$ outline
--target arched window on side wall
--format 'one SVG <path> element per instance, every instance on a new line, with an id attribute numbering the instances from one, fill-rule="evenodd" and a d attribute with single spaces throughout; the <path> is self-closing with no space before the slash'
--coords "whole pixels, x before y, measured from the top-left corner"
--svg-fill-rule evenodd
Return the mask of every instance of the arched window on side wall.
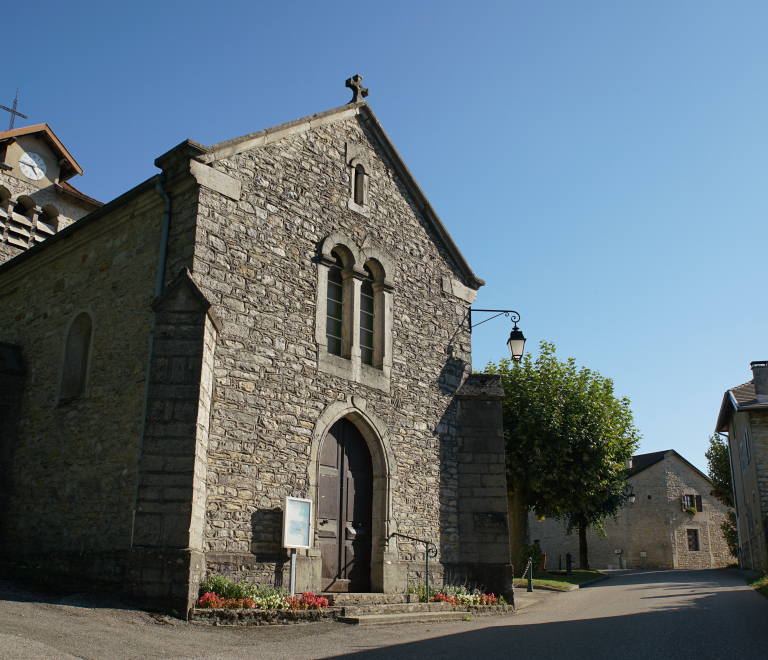
<path id="1" fill-rule="evenodd" d="M 92 322 L 90 315 L 84 312 L 77 316 L 71 326 L 67 337 L 64 358 L 63 372 L 60 393 L 60 398 L 69 398 L 81 395 L 85 392 L 87 370 L 91 346 Z"/>
<path id="2" fill-rule="evenodd" d="M 327 348 L 329 354 L 340 356 L 343 354 L 343 281 L 342 273 L 343 263 L 338 254 L 334 250 L 335 264 L 329 267 L 327 291 L 327 317 L 326 326 Z"/>

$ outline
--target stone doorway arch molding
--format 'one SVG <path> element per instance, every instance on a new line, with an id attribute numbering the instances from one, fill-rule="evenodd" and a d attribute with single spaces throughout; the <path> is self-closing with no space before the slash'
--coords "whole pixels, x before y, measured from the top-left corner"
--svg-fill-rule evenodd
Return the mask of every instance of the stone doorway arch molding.
<path id="1" fill-rule="evenodd" d="M 321 444 L 331 428 L 338 420 L 345 418 L 354 424 L 363 436 L 370 452 L 373 465 L 372 548 L 371 580 L 373 592 L 391 593 L 404 591 L 406 587 L 405 567 L 398 563 L 396 541 L 389 541 L 390 535 L 398 529 L 394 516 L 392 500 L 398 485 L 398 471 L 396 458 L 390 442 L 387 425 L 374 414 L 363 397 L 350 394 L 344 401 L 338 401 L 327 406 L 316 422 L 311 442 L 308 480 L 309 486 L 309 496 L 315 504 L 318 499 L 318 463 Z M 316 538 L 307 556 L 309 574 L 303 575 L 309 584 L 319 584 L 321 567 Z"/>

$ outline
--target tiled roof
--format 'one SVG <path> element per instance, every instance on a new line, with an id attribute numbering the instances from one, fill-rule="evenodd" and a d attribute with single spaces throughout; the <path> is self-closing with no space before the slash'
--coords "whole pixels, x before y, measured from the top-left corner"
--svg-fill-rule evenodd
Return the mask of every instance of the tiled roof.
<path id="1" fill-rule="evenodd" d="M 718 417 L 715 432 L 727 432 L 730 415 L 733 408 L 739 411 L 768 409 L 768 401 L 758 401 L 755 393 L 754 380 L 748 382 L 730 389 L 725 392 Z"/>
<path id="2" fill-rule="evenodd" d="M 632 456 L 632 474 L 635 474 L 660 461 L 672 450 L 666 450 L 662 451 Z"/>
<path id="3" fill-rule="evenodd" d="M 59 191 L 65 193 L 72 194 L 99 207 L 105 204 L 91 197 L 86 195 L 73 186 L 67 182 L 62 182 L 56 185 Z"/>
<path id="4" fill-rule="evenodd" d="M 711 481 L 707 475 L 702 472 L 674 450 L 665 450 L 661 451 L 638 455 L 632 457 L 633 466 L 630 474 L 630 478 L 642 471 L 662 461 L 667 456 L 672 454 L 706 480 Z"/>

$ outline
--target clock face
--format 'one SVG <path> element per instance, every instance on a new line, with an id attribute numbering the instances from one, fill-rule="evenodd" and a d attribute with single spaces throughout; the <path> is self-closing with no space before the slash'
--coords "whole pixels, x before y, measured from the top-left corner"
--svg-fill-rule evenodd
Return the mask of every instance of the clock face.
<path id="1" fill-rule="evenodd" d="M 35 181 L 42 179 L 46 173 L 46 166 L 41 156 L 31 152 L 25 152 L 19 160 L 21 172 L 28 178 Z"/>

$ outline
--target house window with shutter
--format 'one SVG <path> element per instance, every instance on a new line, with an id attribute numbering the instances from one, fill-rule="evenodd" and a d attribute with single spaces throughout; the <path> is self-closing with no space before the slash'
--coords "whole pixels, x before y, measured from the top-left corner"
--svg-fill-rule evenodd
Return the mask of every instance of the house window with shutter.
<path id="1" fill-rule="evenodd" d="M 681 507 L 683 511 L 689 508 L 695 508 L 696 504 L 695 496 L 691 494 L 683 494 L 681 501 L 682 505 Z"/>

